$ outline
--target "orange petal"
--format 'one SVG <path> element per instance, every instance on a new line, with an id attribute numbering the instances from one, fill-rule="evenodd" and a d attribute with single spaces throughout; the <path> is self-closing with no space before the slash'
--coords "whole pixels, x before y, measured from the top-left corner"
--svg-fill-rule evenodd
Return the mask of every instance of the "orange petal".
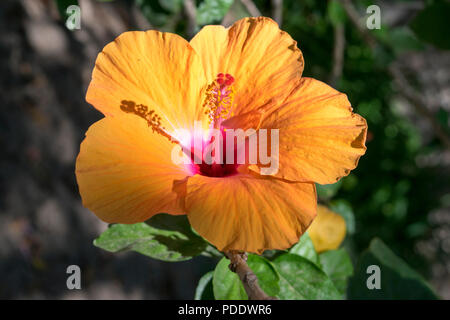
<path id="1" fill-rule="evenodd" d="M 251 129 L 255 129 L 255 130 L 259 129 L 263 113 L 264 112 L 254 111 L 249 112 L 240 114 L 227 119 L 221 123 L 222 128 L 240 129 L 244 130 Z"/>
<path id="2" fill-rule="evenodd" d="M 311 181 L 323 184 L 334 183 L 342 177 L 348 175 L 350 171 L 356 167 L 359 159 L 366 151 L 365 143 L 367 130 L 367 124 L 364 118 L 352 112 L 352 108 L 345 94 L 339 92 L 322 82 L 311 78 L 302 78 L 300 84 L 281 106 L 266 113 L 260 128 L 273 128 L 279 129 L 279 170 L 276 176 L 293 181 Z"/>
<path id="3" fill-rule="evenodd" d="M 227 29 L 221 26 L 206 26 L 192 39 L 190 43 L 200 56 L 209 82 L 213 81 L 218 73 L 229 73 L 234 77 L 235 101 L 234 113 L 238 114 L 247 112 L 263 106 L 273 106 L 279 104 L 289 93 L 299 81 L 303 70 L 303 57 L 301 51 L 297 48 L 296 43 L 286 32 L 280 30 L 276 22 L 269 18 L 260 17 L 256 18 L 243 18 Z"/>
<path id="4" fill-rule="evenodd" d="M 98 56 L 86 97 L 87 101 L 107 116 L 123 114 L 120 107 L 122 101 L 132 101 L 136 104 L 143 104 L 160 116 L 162 125 L 169 130 L 184 128 L 188 126 L 193 126 L 195 120 L 203 119 L 202 101 L 203 89 L 207 85 L 200 59 L 187 41 L 177 35 L 151 30 L 146 32 L 137 31 L 124 33 L 106 46 Z"/>
<path id="5" fill-rule="evenodd" d="M 220 251 L 237 250 L 259 253 L 267 249 L 285 249 L 291 247 L 305 231 L 313 219 L 316 213 L 316 196 L 314 183 L 288 183 L 278 179 L 245 173 L 223 178 L 214 178 L 196 175 L 188 179 L 187 187 L 186 206 L 190 223 L 197 232 L 217 247 Z"/>
<path id="6" fill-rule="evenodd" d="M 317 210 L 317 216 L 308 229 L 308 233 L 312 241 L 316 251 L 320 253 L 324 251 L 337 249 L 345 238 L 346 232 L 346 226 L 344 218 L 338 214 L 321 205 L 318 205 Z"/>
<path id="7" fill-rule="evenodd" d="M 175 165 L 171 160 L 171 151 L 174 144 L 170 143 L 168 139 L 152 131 L 146 123 L 133 115 L 126 114 L 120 117 L 106 117 L 92 125 L 89 129 L 84 140 L 81 145 L 81 150 L 76 162 L 76 175 L 80 192 L 84 206 L 90 209 L 102 220 L 112 223 L 132 223 L 141 222 L 158 213 L 164 212 L 182 215 L 183 211 L 176 192 L 176 182 L 185 178 L 188 174 L 184 167 Z"/>

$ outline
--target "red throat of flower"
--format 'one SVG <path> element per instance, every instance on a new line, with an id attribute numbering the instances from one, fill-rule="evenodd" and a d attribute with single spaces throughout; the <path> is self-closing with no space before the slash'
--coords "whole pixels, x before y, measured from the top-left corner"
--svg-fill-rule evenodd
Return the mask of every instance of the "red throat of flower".
<path id="1" fill-rule="evenodd" d="M 185 154 L 190 154 L 191 163 L 190 168 L 192 173 L 210 177 L 225 177 L 237 174 L 239 165 L 237 162 L 237 151 L 235 146 L 233 145 L 229 151 L 227 148 L 227 137 L 224 130 L 220 129 L 222 144 L 220 150 L 216 150 L 222 154 L 221 155 L 222 162 L 218 163 L 209 161 L 209 163 L 205 158 L 205 151 L 210 149 L 216 138 L 214 136 L 209 140 L 202 141 L 201 146 L 202 150 L 197 150 L 196 147 L 200 147 L 193 141 L 191 143 L 191 147 L 190 152 L 184 149 Z M 228 151 L 233 154 L 234 160 L 232 163 L 226 163 L 227 155 Z M 215 156 L 216 149 L 212 152 L 212 156 Z"/>

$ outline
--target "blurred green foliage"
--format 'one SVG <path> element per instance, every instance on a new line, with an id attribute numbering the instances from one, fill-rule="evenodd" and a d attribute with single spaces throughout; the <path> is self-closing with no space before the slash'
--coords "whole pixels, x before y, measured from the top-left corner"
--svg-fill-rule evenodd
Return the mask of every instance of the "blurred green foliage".
<path id="1" fill-rule="evenodd" d="M 420 12 L 410 24 L 411 28 L 419 38 L 436 46 L 443 49 L 450 49 L 450 37 L 448 36 L 450 32 L 449 20 L 450 14 L 450 3 L 447 1 L 436 1 Z"/>
<path id="2" fill-rule="evenodd" d="M 230 7 L 234 0 L 205 0 L 199 4 L 196 14 L 197 22 L 200 25 L 204 25 L 216 23 L 220 23 L 223 18 L 228 11 Z"/>
<path id="3" fill-rule="evenodd" d="M 55 1 L 60 15 L 65 21 L 69 15 L 67 12 L 67 8 L 68 8 L 73 5 L 79 5 L 78 0 L 57 0 Z"/>
<path id="4" fill-rule="evenodd" d="M 356 275 L 349 284 L 348 291 L 348 297 L 351 299 L 395 299 L 399 297 L 403 299 L 437 299 L 436 295 L 425 280 L 415 271 L 408 266 L 403 260 L 399 258 L 380 240 L 376 238 L 370 244 L 369 248 L 362 254 L 359 260 L 356 271 Z M 367 268 L 374 265 L 379 266 L 382 273 L 379 290 L 369 290 L 366 284 L 367 278 Z"/>

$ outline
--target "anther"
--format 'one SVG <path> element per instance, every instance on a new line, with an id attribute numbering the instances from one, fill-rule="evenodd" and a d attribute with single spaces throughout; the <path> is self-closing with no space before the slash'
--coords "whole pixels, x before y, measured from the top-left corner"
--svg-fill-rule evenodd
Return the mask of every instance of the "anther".
<path id="1" fill-rule="evenodd" d="M 161 126 L 161 122 L 162 118 L 156 114 L 154 110 L 148 110 L 147 106 L 140 104 L 136 105 L 134 101 L 122 100 L 120 106 L 121 110 L 127 113 L 132 113 L 142 118 L 147 121 L 148 127 L 151 127 L 152 131 L 157 133 L 165 137 L 173 143 L 179 143 L 171 137 L 165 130 L 164 126 Z"/>
<path id="2" fill-rule="evenodd" d="M 233 105 L 234 91 L 231 85 L 234 83 L 234 78 L 229 74 L 218 73 L 215 81 L 212 82 L 207 88 L 205 101 L 203 106 L 206 107 L 205 114 L 209 116 L 210 123 L 213 123 L 215 127 L 219 126 L 221 121 L 231 114 L 231 110 Z"/>

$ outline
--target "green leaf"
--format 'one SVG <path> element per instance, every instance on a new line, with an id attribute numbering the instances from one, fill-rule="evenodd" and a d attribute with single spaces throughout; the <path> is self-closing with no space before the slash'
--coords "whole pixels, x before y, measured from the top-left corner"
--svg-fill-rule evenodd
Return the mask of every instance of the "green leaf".
<path id="1" fill-rule="evenodd" d="M 344 248 L 334 250 L 330 250 L 320 254 L 319 256 L 320 262 L 322 269 L 329 277 L 333 282 L 338 291 L 343 295 L 346 293 L 348 279 L 353 273 L 353 266 L 350 258 L 347 252 Z"/>
<path id="2" fill-rule="evenodd" d="M 214 295 L 217 300 L 247 300 L 248 297 L 242 284 L 237 274 L 229 270 L 230 261 L 226 258 L 222 258 L 214 270 L 213 285 Z M 271 263 L 263 257 L 251 254 L 248 258 L 247 262 L 249 266 L 258 278 L 258 282 L 262 290 L 271 296 L 276 296 L 280 289 L 278 284 L 279 276 Z"/>
<path id="3" fill-rule="evenodd" d="M 197 13 L 196 17 L 198 25 L 203 25 L 210 24 L 216 22 L 220 22 L 228 11 L 234 0 L 204 0 L 197 9 Z"/>
<path id="4" fill-rule="evenodd" d="M 378 238 L 374 238 L 371 242 L 369 247 L 361 256 L 356 267 L 355 276 L 350 279 L 348 294 L 349 299 L 436 299 L 438 298 L 430 286 L 423 278 L 423 277 L 406 264 L 407 263 L 397 256 Z M 367 268 L 372 265 L 377 265 L 380 269 L 380 279 L 381 289 L 369 289 L 367 285 L 368 279 L 374 273 L 367 273 Z"/>
<path id="5" fill-rule="evenodd" d="M 216 267 L 214 271 L 213 282 L 213 288 L 214 296 L 216 300 L 247 300 L 248 298 L 245 291 L 243 286 L 239 279 L 238 275 L 229 270 L 229 265 L 230 261 L 224 257 L 219 262 Z"/>
<path id="6" fill-rule="evenodd" d="M 319 198 L 322 200 L 328 200 L 332 198 L 338 191 L 340 188 L 342 184 L 342 179 L 337 182 L 333 184 L 324 185 L 316 184 L 317 193 Z"/>
<path id="7" fill-rule="evenodd" d="M 353 210 L 351 205 L 348 201 L 344 200 L 335 200 L 329 203 L 329 209 L 337 213 L 343 217 L 345 221 L 346 225 L 346 229 L 347 233 L 351 235 L 355 233 L 355 219 Z"/>
<path id="8" fill-rule="evenodd" d="M 273 262 L 280 277 L 280 283 L 279 281 L 280 290 L 278 296 L 281 299 L 294 300 L 317 299 L 339 299 L 340 295 L 330 278 L 318 267 L 313 263 L 306 259 L 297 255 L 291 254 L 284 254 L 275 259 Z"/>
<path id="9" fill-rule="evenodd" d="M 249 266 L 258 278 L 259 284 L 262 290 L 270 296 L 276 296 L 280 290 L 278 282 L 279 282 L 279 276 L 271 262 L 260 256 L 251 254 L 248 258 L 247 262 Z"/>
<path id="10" fill-rule="evenodd" d="M 130 225 L 120 224 L 113 224 L 94 241 L 94 245 L 108 251 L 113 252 L 132 250 L 147 256 L 164 261 L 180 261 L 187 260 L 201 253 L 206 248 L 207 244 L 202 238 L 193 233 L 187 220 L 186 216 L 174 216 L 166 214 L 158 214 L 144 223 L 139 223 Z"/>
<path id="11" fill-rule="evenodd" d="M 195 300 L 214 300 L 214 296 L 212 282 L 214 271 L 210 271 L 203 275 L 200 279 L 195 292 Z"/>
<path id="12" fill-rule="evenodd" d="M 346 14 L 341 4 L 336 0 L 332 0 L 328 1 L 327 11 L 328 17 L 331 23 L 335 26 L 339 24 L 344 23 L 346 18 Z"/>
<path id="13" fill-rule="evenodd" d="M 450 3 L 447 1 L 437 1 L 423 9 L 411 22 L 410 26 L 419 39 L 432 44 L 441 49 L 450 49 L 450 19 L 449 21 L 450 13 Z"/>
<path id="14" fill-rule="evenodd" d="M 313 244 L 308 232 L 305 232 L 301 237 L 298 243 L 293 246 L 289 251 L 289 253 L 298 255 L 303 257 L 309 260 L 317 265 L 319 265 L 319 258 L 317 252 L 316 252 Z"/>

